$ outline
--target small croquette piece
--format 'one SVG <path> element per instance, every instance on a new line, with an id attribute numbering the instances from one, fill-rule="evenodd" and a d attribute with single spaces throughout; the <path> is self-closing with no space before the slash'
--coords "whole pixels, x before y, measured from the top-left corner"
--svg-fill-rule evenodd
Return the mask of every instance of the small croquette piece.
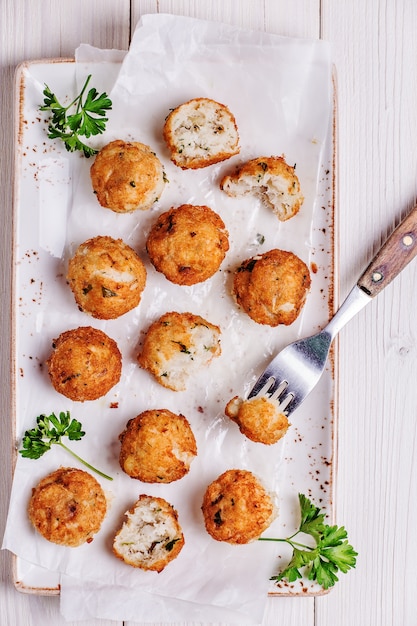
<path id="1" fill-rule="evenodd" d="M 196 441 L 188 420 L 182 415 L 177 415 L 166 409 L 159 410 L 148 410 L 128 421 L 126 428 L 119 436 L 121 444 L 119 459 L 121 467 L 125 473 L 134 478 L 147 483 L 169 483 L 180 479 L 188 473 L 192 462 L 197 453 Z"/>
<path id="2" fill-rule="evenodd" d="M 214 275 L 219 268 L 229 248 L 228 233 L 224 223 L 220 216 L 207 206 L 197 206 L 186 204 L 167 211 L 160 215 L 154 224 L 149 234 L 146 245 L 149 257 L 156 270 L 163 273 L 168 280 L 179 285 L 193 285 L 204 281 Z"/>
<path id="3" fill-rule="evenodd" d="M 239 136 L 235 118 L 226 105 L 207 98 L 195 98 L 174 108 L 166 119 L 163 131 L 164 138 L 170 152 L 173 163 L 183 169 L 199 169 L 225 160 L 239 152 Z"/>
<path id="4" fill-rule="evenodd" d="M 185 542 L 181 527 L 178 521 L 178 515 L 175 509 L 164 498 L 140 495 L 139 499 L 126 514 L 126 518 L 120 529 L 115 536 L 113 544 L 113 551 L 115 555 L 129 565 L 146 570 L 160 572 L 172 561 L 178 556 Z"/>
<path id="5" fill-rule="evenodd" d="M 150 372 L 161 385 L 175 391 L 181 391 L 185 390 L 189 378 L 207 367 L 214 357 L 219 356 L 221 352 L 220 341 L 220 328 L 201 317 L 188 312 L 183 313 L 169 312 L 164 314 L 150 326 L 145 336 L 141 352 L 138 356 L 138 362 L 141 367 Z"/>
<path id="6" fill-rule="evenodd" d="M 272 157 L 258 157 L 247 162 L 240 167 L 235 174 L 225 176 L 220 183 L 220 188 L 232 197 L 250 194 L 259 195 L 265 204 L 271 208 L 280 221 L 285 221 L 297 214 L 303 204 L 304 198 L 301 192 L 299 180 L 295 172 L 295 167 L 288 165 L 283 157 Z"/>
<path id="7" fill-rule="evenodd" d="M 98 319 L 116 319 L 139 305 L 146 282 L 146 270 L 144 264 L 135 251 L 120 239 L 114 239 L 108 236 L 97 236 L 86 241 L 79 246 L 68 264 L 67 280 L 80 310 Z"/>
<path id="8" fill-rule="evenodd" d="M 120 140 L 115 140 L 103 147 L 97 155 L 90 171 L 92 186 L 100 205 L 119 213 L 128 213 L 138 209 L 143 210 L 149 209 L 160 197 L 164 189 L 165 181 L 163 166 L 158 158 L 148 145 L 137 142 L 127 142 Z"/>
<path id="9" fill-rule="evenodd" d="M 85 471 L 74 468 L 65 468 L 61 467 L 42 479 L 32 491 L 28 507 L 28 517 L 35 528 L 44 538 L 53 543 L 71 547 L 76 547 L 86 542 L 92 542 L 94 534 L 99 531 L 107 509 L 106 498 L 102 488 L 96 479 Z"/>
<path id="10" fill-rule="evenodd" d="M 265 396 L 253 397 L 245 400 L 236 396 L 227 403 L 225 410 L 225 414 L 238 425 L 241 432 L 248 438 L 253 441 L 269 445 L 277 442 L 286 434 L 289 424 L 287 416 L 280 410 L 277 403 L 269 400 Z"/>
<path id="11" fill-rule="evenodd" d="M 72 400 L 77 401 L 95 400 L 105 395 L 121 378 L 122 358 L 116 342 L 102 331 L 91 327 L 78 327 L 78 328 L 66 331 L 53 341 L 53 350 L 47 361 L 48 371 L 51 382 L 56 391 Z"/>
<path id="12" fill-rule="evenodd" d="M 233 294 L 238 304 L 255 322 L 271 326 L 284 325 L 290 325 L 295 321 L 304 305 L 311 283 L 310 273 L 305 263 L 297 256 L 291 252 L 274 249 L 246 260 L 238 267 L 234 275 Z"/>
<path id="13" fill-rule="evenodd" d="M 230 469 L 223 473 L 207 487 L 203 500 L 202 509 L 206 530 L 215 540 L 235 544 L 246 544 L 258 538 L 271 524 L 276 514 L 275 507 L 271 497 L 256 476 L 248 470 Z"/>

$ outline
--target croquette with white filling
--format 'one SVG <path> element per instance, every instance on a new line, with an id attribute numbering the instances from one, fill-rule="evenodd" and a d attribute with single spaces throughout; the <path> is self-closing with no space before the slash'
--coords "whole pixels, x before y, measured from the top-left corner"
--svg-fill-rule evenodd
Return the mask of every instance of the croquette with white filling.
<path id="1" fill-rule="evenodd" d="M 115 140 L 103 147 L 97 155 L 90 169 L 91 183 L 99 204 L 118 213 L 127 213 L 137 210 L 147 210 L 161 197 L 165 184 L 165 177 L 162 164 L 150 147 L 138 142 L 128 142 L 120 140 Z"/>
<path id="2" fill-rule="evenodd" d="M 278 442 L 287 432 L 289 425 L 288 418 L 279 408 L 278 404 L 264 396 L 254 397 L 245 400 L 236 396 L 227 403 L 225 410 L 225 414 L 238 425 L 241 432 L 249 439 L 253 441 L 269 445 Z"/>
<path id="3" fill-rule="evenodd" d="M 273 249 L 261 255 L 255 256 L 242 262 L 234 273 L 233 294 L 239 306 L 257 323 L 273 326 L 292 324 L 301 312 L 311 285 L 310 273 L 305 263 L 296 255 L 291 252 L 277 249 Z"/>
<path id="4" fill-rule="evenodd" d="M 197 206 L 186 204 L 167 211 L 160 215 L 154 224 L 148 236 L 146 246 L 149 257 L 156 270 L 163 273 L 168 280 L 179 285 L 193 285 L 204 281 L 214 275 L 219 268 L 229 248 L 228 233 L 224 223 L 220 216 L 207 206 Z"/>
<path id="5" fill-rule="evenodd" d="M 105 494 L 97 480 L 85 471 L 74 468 L 59 468 L 41 480 L 33 490 L 28 507 L 28 516 L 35 529 L 47 540 L 53 543 L 70 547 L 76 547 L 86 542 L 91 542 L 94 534 L 98 532 L 105 516 L 107 507 Z"/>
<path id="6" fill-rule="evenodd" d="M 200 97 L 188 101 L 180 105 L 171 111 L 166 120 L 163 131 L 164 138 L 168 147 L 173 163 L 183 169 L 199 169 L 225 160 L 239 152 L 239 138 L 237 124 L 234 116 L 226 105 L 207 98 Z"/>
<path id="7" fill-rule="evenodd" d="M 65 331 L 59 337 L 53 341 L 53 350 L 47 361 L 48 372 L 52 384 L 56 391 L 72 400 L 81 402 L 95 400 L 103 396 L 115 385 L 119 382 L 121 376 L 122 358 L 116 342 L 102 331 L 88 326 Z"/>
<path id="8" fill-rule="evenodd" d="M 68 266 L 67 280 L 80 310 L 98 319 L 116 319 L 139 305 L 146 282 L 146 269 L 138 254 L 129 246 L 120 239 L 114 239 L 108 236 L 97 236 L 82 243 L 70 260 Z"/>
<path id="9" fill-rule="evenodd" d="M 189 313 L 167 312 L 151 324 L 144 338 L 141 351 L 138 356 L 138 363 L 144 369 L 150 372 L 161 385 L 176 391 L 181 391 L 185 390 L 190 377 L 197 374 L 211 362 L 213 358 L 221 354 L 220 339 L 221 329 L 200 316 Z"/>
<path id="10" fill-rule="evenodd" d="M 256 476 L 249 471 L 238 469 L 229 469 L 221 475 L 208 486 L 205 492 L 202 505 L 205 527 L 207 531 L 215 540 L 235 544 L 246 544 L 258 538 L 271 524 L 276 514 L 275 507 L 271 497 Z"/>
<path id="11" fill-rule="evenodd" d="M 288 165 L 283 157 L 266 157 L 262 156 L 251 160 L 240 166 L 235 174 L 225 176 L 220 183 L 220 188 L 230 196 L 234 197 L 250 194 L 259 196 L 266 205 L 272 209 L 280 221 L 285 221 L 293 217 L 299 212 L 304 200 L 299 180 L 295 172 L 295 167 Z"/>
<path id="12" fill-rule="evenodd" d="M 113 543 L 113 553 L 128 565 L 150 571 L 160 572 L 179 555 L 185 543 L 177 512 L 164 498 L 148 496 L 143 494 L 126 513 L 126 518 L 121 527 L 115 535 Z"/>
<path id="13" fill-rule="evenodd" d="M 119 459 L 120 464 L 124 472 L 133 478 L 149 483 L 168 483 L 179 480 L 189 472 L 191 463 L 197 454 L 196 441 L 188 420 L 182 415 L 178 415 L 166 409 L 148 410 L 129 420 L 125 429 L 119 436 L 121 444 Z"/>

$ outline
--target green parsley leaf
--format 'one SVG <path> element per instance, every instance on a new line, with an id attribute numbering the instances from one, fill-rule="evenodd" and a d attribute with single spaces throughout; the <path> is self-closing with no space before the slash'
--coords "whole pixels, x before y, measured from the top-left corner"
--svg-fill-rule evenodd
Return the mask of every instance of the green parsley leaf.
<path id="1" fill-rule="evenodd" d="M 285 569 L 278 575 L 273 577 L 277 582 L 285 578 L 290 582 L 293 582 L 299 578 L 302 578 L 302 574 L 299 569 L 311 563 L 315 559 L 316 552 L 312 550 L 301 550 L 295 547 L 293 551 L 293 555 L 291 560 Z"/>
<path id="2" fill-rule="evenodd" d="M 109 480 L 113 479 L 91 465 L 75 453 L 62 442 L 62 437 L 66 437 L 70 440 L 76 441 L 81 439 L 85 434 L 79 421 L 70 418 L 70 412 L 60 412 L 58 417 L 54 412 L 49 416 L 42 414 L 36 418 L 37 427 L 29 430 L 25 431 L 22 441 L 22 448 L 19 452 L 23 458 L 38 459 L 55 444 L 63 448 L 79 461 L 91 470 Z"/>
<path id="3" fill-rule="evenodd" d="M 81 141 L 80 136 L 89 137 L 103 133 L 107 123 L 106 111 L 111 110 L 113 104 L 104 91 L 101 95 L 95 88 L 91 88 L 83 100 L 91 76 L 89 74 L 80 93 L 68 106 L 62 105 L 50 88 L 46 84 L 43 92 L 44 98 L 44 105 L 39 107 L 41 111 L 50 111 L 52 115 L 49 121 L 48 130 L 48 137 L 52 139 L 62 139 L 68 152 L 81 150 L 87 158 L 96 154 L 98 151 Z"/>
<path id="4" fill-rule="evenodd" d="M 277 575 L 270 578 L 278 582 L 284 579 L 293 582 L 303 577 L 303 569 L 309 580 L 315 581 L 325 589 L 332 587 L 338 580 L 337 572 L 346 573 L 356 566 L 356 558 L 358 554 L 348 542 L 347 532 L 345 527 L 331 526 L 324 523 L 325 514 L 303 494 L 299 494 L 300 513 L 301 519 L 297 531 L 288 538 L 276 538 L 260 537 L 260 540 L 283 542 L 291 546 L 293 550 L 292 558 L 286 567 Z M 299 534 L 314 539 L 314 546 L 299 542 L 298 538 Z"/>
<path id="5" fill-rule="evenodd" d="M 169 552 L 171 552 L 176 542 L 177 543 L 180 539 L 178 538 L 174 538 L 165 544 L 165 549 Z"/>
<path id="6" fill-rule="evenodd" d="M 320 512 L 320 508 L 315 506 L 307 497 L 302 494 L 299 494 L 299 499 L 301 515 L 301 519 L 298 533 L 299 532 L 311 535 L 317 540 L 319 539 L 323 531 L 325 514 Z"/>

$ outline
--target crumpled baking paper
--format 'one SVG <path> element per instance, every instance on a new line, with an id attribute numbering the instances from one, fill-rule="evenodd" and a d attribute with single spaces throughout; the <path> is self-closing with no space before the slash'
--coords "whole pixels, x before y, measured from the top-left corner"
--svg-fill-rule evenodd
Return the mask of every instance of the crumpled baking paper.
<path id="1" fill-rule="evenodd" d="M 74 404 L 52 390 L 45 372 L 25 365 L 25 376 L 18 381 L 18 437 L 34 424 L 36 414 L 67 409 L 82 422 L 88 435 L 71 447 L 115 478 L 112 483 L 101 480 L 112 506 L 93 543 L 71 549 L 48 543 L 30 527 L 26 514 L 27 502 L 35 482 L 60 465 L 73 465 L 71 458 L 63 458 L 61 450 L 53 450 L 36 462 L 18 457 L 3 546 L 27 561 L 61 573 L 61 612 L 67 620 L 98 618 L 140 621 L 214 621 L 243 624 L 261 622 L 271 576 L 276 570 L 277 558 L 270 544 L 256 541 L 242 547 L 216 542 L 205 532 L 200 508 L 205 487 L 227 468 L 238 467 L 255 472 L 276 497 L 281 512 L 268 534 L 280 533 L 283 523 L 294 517 L 294 500 L 289 504 L 282 498 L 289 475 L 286 459 L 291 456 L 291 442 L 286 439 L 273 446 L 251 443 L 224 417 L 223 408 L 231 396 L 246 394 L 272 354 L 285 344 L 308 330 L 318 314 L 314 292 L 297 322 L 288 328 L 259 327 L 235 307 L 230 295 L 231 273 L 241 260 L 275 247 L 291 249 L 309 264 L 312 248 L 311 231 L 317 209 L 317 188 L 332 110 L 331 66 L 329 45 L 322 41 L 292 39 L 261 32 L 247 31 L 228 25 L 169 15 L 145 15 L 139 22 L 128 52 L 104 51 L 83 45 L 76 51 L 76 86 L 82 85 L 88 73 L 93 72 L 92 86 L 108 90 L 114 105 L 105 135 L 94 139 L 98 147 L 116 138 L 141 141 L 151 146 L 163 162 L 169 183 L 158 203 L 149 211 L 120 216 L 99 206 L 91 190 L 88 161 L 62 152 L 39 162 L 41 198 L 48 197 L 51 172 L 63 167 L 70 183 L 59 229 L 50 226 L 51 205 L 40 200 L 39 241 L 41 261 L 54 266 L 50 285 L 47 281 L 40 310 L 29 310 L 19 324 L 17 358 L 36 353 L 39 361 L 47 357 L 52 339 L 71 326 L 95 325 L 117 340 L 123 355 L 123 381 L 104 398 L 92 403 Z M 206 283 L 192 287 L 173 286 L 147 263 L 148 281 L 140 307 L 117 320 L 99 322 L 78 311 L 65 283 L 65 264 L 75 249 L 84 239 L 101 234 L 121 237 L 145 257 L 144 246 L 149 228 L 159 213 L 182 203 L 207 204 L 224 218 L 232 245 L 220 272 Z M 167 310 L 191 311 L 222 327 L 222 355 L 192 381 L 187 392 L 174 392 L 159 387 L 134 361 L 142 333 L 154 319 Z M 147 408 L 164 408 L 187 415 L 197 439 L 198 453 L 186 478 L 168 485 L 144 485 L 124 475 L 118 464 L 118 436 L 128 420 Z M 196 171 L 182 171 L 171 163 L 160 132 L 169 110 L 191 98 L 205 96 L 226 104 L 236 117 L 240 135 L 241 153 L 227 162 Z M 112 538 L 124 515 L 141 492 L 164 497 L 176 507 L 186 540 L 182 554 L 160 574 L 140 571 L 126 565 L 111 555 Z M 284 154 L 290 164 L 296 163 L 305 201 L 300 213 L 284 225 L 254 198 L 231 199 L 219 190 L 220 177 L 248 158 Z M 34 90 L 42 91 L 42 83 L 34 80 Z M 311 480 L 306 471 L 305 490 Z"/>

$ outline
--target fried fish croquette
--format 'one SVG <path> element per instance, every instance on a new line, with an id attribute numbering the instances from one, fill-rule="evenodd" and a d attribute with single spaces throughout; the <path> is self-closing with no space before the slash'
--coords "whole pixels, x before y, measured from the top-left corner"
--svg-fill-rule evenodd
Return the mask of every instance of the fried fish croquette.
<path id="1" fill-rule="evenodd" d="M 116 319 L 139 305 L 146 282 L 146 270 L 142 261 L 135 251 L 120 239 L 114 239 L 108 236 L 97 236 L 86 241 L 79 246 L 68 264 L 67 279 L 79 309 L 97 319 Z"/>
<path id="2" fill-rule="evenodd" d="M 74 468 L 59 468 L 41 480 L 33 490 L 28 507 L 28 517 L 35 528 L 44 538 L 53 543 L 71 547 L 76 547 L 86 542 L 91 542 L 94 534 L 98 532 L 106 513 L 107 507 L 105 495 L 99 483 L 95 478 L 85 471 Z"/>
<path id="3" fill-rule="evenodd" d="M 295 321 L 304 305 L 311 283 L 310 273 L 305 263 L 296 255 L 287 251 L 274 249 L 246 260 L 238 267 L 234 275 L 233 294 L 238 304 L 255 322 L 273 327 L 281 324 L 290 325 Z"/>
<path id="4" fill-rule="evenodd" d="M 128 213 L 138 209 L 143 210 L 149 209 L 160 197 L 164 189 L 165 181 L 163 166 L 158 158 L 148 145 L 137 142 L 127 142 L 120 140 L 115 140 L 103 147 L 97 155 L 90 171 L 92 186 L 100 205 L 119 213 Z"/>
<path id="5" fill-rule="evenodd" d="M 122 470 L 133 478 L 149 483 L 168 483 L 179 480 L 189 472 L 191 463 L 197 454 L 196 440 L 187 419 L 182 415 L 177 415 L 166 409 L 159 410 L 147 410 L 129 421 L 125 429 L 119 436 L 121 444 L 119 459 Z"/>
<path id="6" fill-rule="evenodd" d="M 230 469 L 223 473 L 207 487 L 203 500 L 202 509 L 206 530 L 215 540 L 235 544 L 246 544 L 258 538 L 271 524 L 276 514 L 275 506 L 270 496 L 256 476 L 248 470 Z"/>
<path id="7" fill-rule="evenodd" d="M 186 389 L 187 382 L 192 375 L 196 374 L 208 365 L 214 357 L 219 356 L 221 352 L 220 341 L 220 328 L 200 316 L 189 313 L 168 312 L 164 314 L 150 326 L 145 336 L 141 352 L 138 356 L 138 362 L 140 366 L 150 372 L 161 385 L 176 391 L 182 391 Z"/>
<path id="8" fill-rule="evenodd" d="M 253 397 L 245 400 L 236 396 L 227 403 L 225 410 L 225 414 L 238 425 L 241 432 L 248 438 L 253 441 L 269 445 L 277 442 L 285 435 L 289 427 L 288 417 L 280 411 L 277 403 L 269 400 L 265 396 Z"/>
<path id="9" fill-rule="evenodd" d="M 180 105 L 170 112 L 165 122 L 163 134 L 171 155 L 171 159 L 175 164 L 183 169 L 199 169 L 227 159 L 239 152 L 239 136 L 235 118 L 226 105 L 207 98 L 196 98 Z"/>
<path id="10" fill-rule="evenodd" d="M 116 342 L 102 331 L 91 327 L 78 327 L 78 328 L 66 331 L 53 341 L 53 350 L 47 361 L 48 371 L 51 382 L 56 391 L 70 399 L 76 401 L 96 400 L 107 393 L 120 380 L 122 364 L 122 358 Z"/>
<path id="11" fill-rule="evenodd" d="M 113 551 L 115 555 L 129 565 L 146 570 L 160 572 L 172 561 L 178 556 L 185 542 L 181 527 L 178 521 L 178 515 L 175 509 L 164 498 L 141 495 L 138 500 L 126 514 L 126 519 L 114 538 Z"/>
<path id="12" fill-rule="evenodd" d="M 160 215 L 153 226 L 148 236 L 146 246 L 149 257 L 156 270 L 163 273 L 168 280 L 179 285 L 193 285 L 204 281 L 214 275 L 219 268 L 229 248 L 228 233 L 224 223 L 220 216 L 207 206 L 197 206 L 186 204 L 167 211 Z"/>
<path id="13" fill-rule="evenodd" d="M 240 196 L 248 194 L 254 194 L 260 196 L 265 204 L 271 208 L 280 221 L 286 221 L 298 213 L 303 203 L 304 198 L 301 192 L 299 180 L 295 172 L 295 168 L 287 164 L 283 157 L 275 157 L 271 156 L 252 159 L 241 166 L 234 175 L 227 175 L 221 180 L 220 188 L 231 197 Z"/>

